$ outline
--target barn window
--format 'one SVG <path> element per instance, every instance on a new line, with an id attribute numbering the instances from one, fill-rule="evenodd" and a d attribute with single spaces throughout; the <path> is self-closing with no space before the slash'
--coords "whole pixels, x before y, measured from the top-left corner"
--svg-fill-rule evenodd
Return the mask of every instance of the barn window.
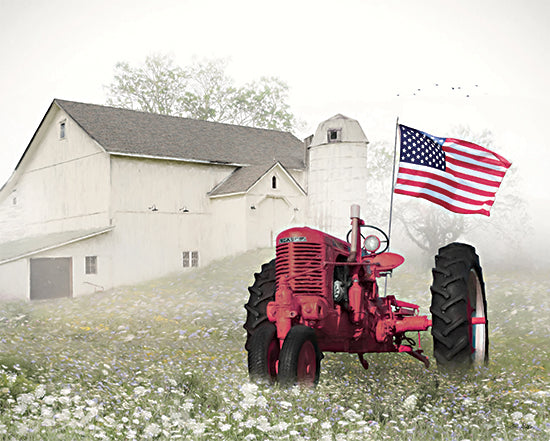
<path id="1" fill-rule="evenodd" d="M 66 123 L 67 122 L 64 121 L 60 122 L 59 133 L 60 140 L 61 139 L 65 139 L 66 135 Z"/>
<path id="2" fill-rule="evenodd" d="M 97 256 L 86 256 L 85 259 L 85 274 L 97 274 Z"/>
<path id="3" fill-rule="evenodd" d="M 341 129 L 329 129 L 327 132 L 327 140 L 329 143 L 333 142 L 337 142 L 341 141 Z"/>
<path id="4" fill-rule="evenodd" d="M 197 251 L 184 251 L 182 254 L 182 265 L 184 268 L 193 267 L 198 267 L 199 265 L 199 252 Z"/>
<path id="5" fill-rule="evenodd" d="M 277 178 L 278 177 L 274 176 L 272 178 L 272 186 L 271 184 L 272 189 L 277 189 Z"/>

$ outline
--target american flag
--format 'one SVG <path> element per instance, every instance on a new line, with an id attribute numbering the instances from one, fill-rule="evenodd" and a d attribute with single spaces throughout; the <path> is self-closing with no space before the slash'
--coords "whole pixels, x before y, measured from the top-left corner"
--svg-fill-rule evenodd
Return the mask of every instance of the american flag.
<path id="1" fill-rule="evenodd" d="M 440 138 L 400 124 L 400 158 L 398 174 L 394 192 L 428 200 L 456 213 L 490 215 L 490 209 L 494 203 L 496 193 L 511 163 L 501 156 L 485 148 L 467 141 L 450 138 Z"/>

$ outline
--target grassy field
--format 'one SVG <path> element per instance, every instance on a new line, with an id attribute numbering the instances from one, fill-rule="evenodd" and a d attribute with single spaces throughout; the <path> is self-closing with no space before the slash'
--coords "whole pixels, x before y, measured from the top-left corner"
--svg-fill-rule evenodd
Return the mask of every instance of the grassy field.
<path id="1" fill-rule="evenodd" d="M 465 375 L 440 374 L 434 365 L 427 371 L 421 363 L 406 355 L 384 354 L 369 356 L 370 368 L 365 372 L 354 355 L 328 353 L 322 363 L 320 385 L 312 390 L 259 387 L 248 382 L 243 326 L 248 287 L 263 261 L 270 259 L 270 250 L 227 259 L 209 267 L 140 285 L 121 288 L 81 298 L 31 303 L 0 303 L 0 439 L 11 440 L 145 439 L 236 440 L 290 439 L 295 440 L 483 440 L 550 439 L 550 353 L 550 282 L 543 276 L 485 273 L 489 307 L 491 364 Z M 419 276 L 406 269 L 396 271 L 388 289 L 404 300 L 420 303 L 423 313 L 429 313 L 430 268 Z M 426 352 L 431 355 L 431 336 L 424 333 Z"/>

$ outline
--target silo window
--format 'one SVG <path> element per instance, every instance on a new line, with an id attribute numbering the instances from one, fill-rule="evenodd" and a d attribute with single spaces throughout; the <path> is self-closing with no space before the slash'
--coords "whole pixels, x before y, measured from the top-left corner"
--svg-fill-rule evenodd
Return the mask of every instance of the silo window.
<path id="1" fill-rule="evenodd" d="M 327 139 L 329 143 L 332 142 L 337 142 L 341 141 L 341 129 L 329 129 L 327 132 Z"/>
<path id="2" fill-rule="evenodd" d="M 278 177 L 274 176 L 272 178 L 272 189 L 277 189 L 277 178 Z"/>

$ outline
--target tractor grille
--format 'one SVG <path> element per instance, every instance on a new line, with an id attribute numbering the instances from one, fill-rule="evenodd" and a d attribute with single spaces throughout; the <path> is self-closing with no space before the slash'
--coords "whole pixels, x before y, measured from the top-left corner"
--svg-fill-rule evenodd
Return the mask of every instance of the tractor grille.
<path id="1" fill-rule="evenodd" d="M 276 252 L 276 269 L 277 287 L 280 279 L 285 276 L 295 277 L 290 282 L 290 287 L 296 295 L 322 295 L 324 282 L 324 273 L 322 263 L 322 245 L 318 244 L 294 242 L 290 243 L 278 244 Z"/>

